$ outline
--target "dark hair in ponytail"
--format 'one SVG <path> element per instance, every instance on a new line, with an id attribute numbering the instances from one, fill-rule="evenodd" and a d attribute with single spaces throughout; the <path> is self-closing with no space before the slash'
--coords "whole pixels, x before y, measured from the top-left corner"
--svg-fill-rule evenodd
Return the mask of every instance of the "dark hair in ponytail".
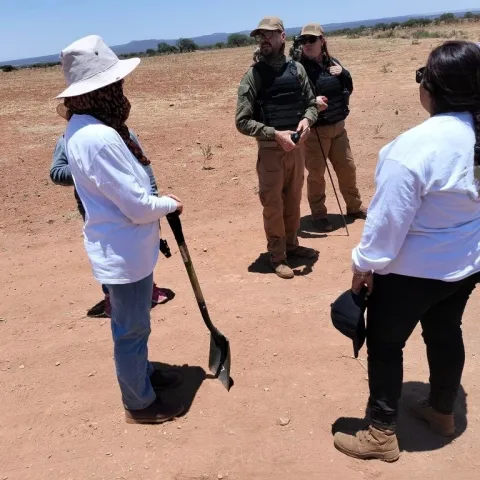
<path id="1" fill-rule="evenodd" d="M 429 92 L 432 102 L 433 114 L 468 111 L 473 115 L 476 141 L 474 149 L 474 160 L 476 165 L 480 165 L 480 48 L 476 43 L 465 41 L 448 41 L 433 50 L 430 54 L 422 80 L 423 87 Z"/>

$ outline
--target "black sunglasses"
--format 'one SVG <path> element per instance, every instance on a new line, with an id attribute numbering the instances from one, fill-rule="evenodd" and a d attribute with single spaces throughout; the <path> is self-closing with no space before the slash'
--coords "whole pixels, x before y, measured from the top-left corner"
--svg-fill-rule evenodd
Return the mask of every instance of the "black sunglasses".
<path id="1" fill-rule="evenodd" d="M 422 82 L 424 75 L 426 67 L 422 67 L 416 70 L 416 83 L 420 84 Z"/>
<path id="2" fill-rule="evenodd" d="M 314 44 L 317 40 L 322 38 L 322 36 L 318 36 L 308 35 L 298 39 L 299 44 L 303 45 L 308 44 Z"/>

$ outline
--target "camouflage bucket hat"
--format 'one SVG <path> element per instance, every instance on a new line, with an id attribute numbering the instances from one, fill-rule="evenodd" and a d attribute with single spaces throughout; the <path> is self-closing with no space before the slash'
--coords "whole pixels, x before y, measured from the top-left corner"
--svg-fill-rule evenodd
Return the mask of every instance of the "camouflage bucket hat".
<path id="1" fill-rule="evenodd" d="M 278 31 L 283 32 L 285 31 L 283 22 L 279 17 L 269 16 L 263 18 L 258 25 L 256 29 L 253 30 L 250 34 L 251 37 L 253 37 L 261 30 Z"/>
<path id="2" fill-rule="evenodd" d="M 309 23 L 303 27 L 301 32 L 300 37 L 305 36 L 314 36 L 319 37 L 324 35 L 324 31 L 320 24 L 314 23 Z"/>

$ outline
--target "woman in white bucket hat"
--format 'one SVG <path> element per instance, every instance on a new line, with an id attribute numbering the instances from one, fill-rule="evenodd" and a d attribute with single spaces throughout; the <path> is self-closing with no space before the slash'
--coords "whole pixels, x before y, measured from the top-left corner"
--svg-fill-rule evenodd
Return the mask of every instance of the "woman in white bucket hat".
<path id="1" fill-rule="evenodd" d="M 91 35 L 76 41 L 60 53 L 67 87 L 57 98 L 63 98 L 68 122 L 65 134 L 66 151 L 76 189 L 85 209 L 84 241 L 95 279 L 106 286 L 110 294 L 112 330 L 116 371 L 128 423 L 159 423 L 169 420 L 182 413 L 184 405 L 161 403 L 156 391 L 178 385 L 182 381 L 179 373 L 155 371 L 149 361 L 147 344 L 150 332 L 150 311 L 154 269 L 159 253 L 159 218 L 178 210 L 181 214 L 183 207 L 179 199 L 172 195 L 157 197 L 151 194 L 150 178 L 143 167 L 151 163 L 131 137 L 126 123 L 130 110 L 130 103 L 123 93 L 123 79 L 139 65 L 141 59 L 120 60 L 99 36 Z"/>

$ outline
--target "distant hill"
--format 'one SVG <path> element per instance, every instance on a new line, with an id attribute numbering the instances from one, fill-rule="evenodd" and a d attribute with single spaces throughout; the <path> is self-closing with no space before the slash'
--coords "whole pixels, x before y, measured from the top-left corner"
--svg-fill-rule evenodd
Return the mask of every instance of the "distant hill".
<path id="1" fill-rule="evenodd" d="M 342 23 L 334 23 L 322 25 L 326 32 L 348 28 L 356 28 L 362 25 L 369 27 L 379 23 L 389 23 L 396 22 L 401 23 L 406 21 L 411 18 L 429 18 L 434 19 L 440 16 L 443 13 L 410 15 L 394 17 L 374 19 Z M 175 45 L 177 39 L 151 39 L 147 40 L 133 41 L 126 44 L 111 47 L 118 54 L 127 54 L 131 53 L 144 52 L 148 49 L 157 49 L 158 43 L 164 42 L 171 45 Z M 59 54 L 6 61 L 0 62 L 0 66 L 5 65 L 23 66 L 38 63 L 59 62 Z M 196 37 L 192 37 L 196 44 L 200 46 L 212 45 L 218 42 L 226 42 L 230 33 L 213 33 L 213 34 Z M 291 35 L 298 34 L 302 27 L 286 28 L 287 35 Z M 455 15 L 460 16 L 469 11 L 476 13 L 480 13 L 480 9 L 469 9 L 471 10 L 454 11 Z M 238 33 L 249 34 L 250 30 L 246 30 Z"/>

